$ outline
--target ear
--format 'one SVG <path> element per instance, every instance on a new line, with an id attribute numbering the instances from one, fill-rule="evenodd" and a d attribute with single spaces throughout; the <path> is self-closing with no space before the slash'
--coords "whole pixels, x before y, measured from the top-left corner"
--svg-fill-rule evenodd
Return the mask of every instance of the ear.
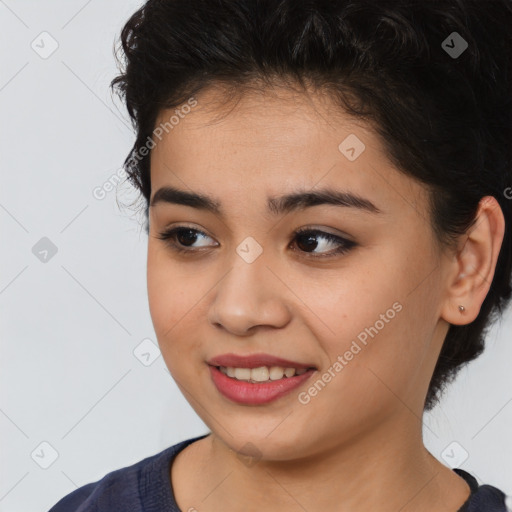
<path id="1" fill-rule="evenodd" d="M 505 224 L 503 213 L 496 199 L 491 196 L 486 196 L 480 200 L 475 223 L 461 238 L 461 243 L 456 251 L 450 255 L 450 259 L 447 286 L 447 294 L 441 312 L 441 317 L 449 323 L 456 325 L 463 325 L 471 323 L 478 315 L 482 304 L 491 286 L 499 253 L 504 236 Z M 464 311 L 460 312 L 459 305 L 464 306 Z"/>

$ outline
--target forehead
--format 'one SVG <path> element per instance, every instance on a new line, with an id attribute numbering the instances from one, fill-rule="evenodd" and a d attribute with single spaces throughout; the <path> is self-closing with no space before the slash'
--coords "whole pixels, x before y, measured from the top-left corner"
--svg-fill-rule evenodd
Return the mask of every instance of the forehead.
<path id="1" fill-rule="evenodd" d="M 230 98 L 223 89 L 209 88 L 194 97 L 198 103 L 186 114 L 182 114 L 178 123 L 165 133 L 152 150 L 151 161 L 152 197 L 158 188 L 167 185 L 208 193 L 214 191 L 217 197 L 225 196 L 227 200 L 245 201 L 246 205 L 259 201 L 265 206 L 267 196 L 285 193 L 297 187 L 304 189 L 319 187 L 344 188 L 362 196 L 372 197 L 382 204 L 389 203 L 396 209 L 426 207 L 425 187 L 396 169 L 389 160 L 379 137 L 369 125 L 346 114 L 326 92 L 310 91 L 306 94 L 285 88 L 252 90 Z M 359 155 L 351 161 L 344 152 L 347 140 L 355 144 Z M 156 126 L 164 123 L 175 113 L 175 109 L 160 111 Z"/>
<path id="2" fill-rule="evenodd" d="M 354 132 L 360 132 L 363 137 L 370 134 L 371 130 L 368 124 L 348 116 L 326 91 L 321 91 L 308 89 L 303 92 L 283 86 L 262 89 L 252 88 L 232 93 L 221 86 L 211 86 L 201 91 L 195 98 L 197 103 L 190 112 L 180 116 L 180 120 L 172 129 L 173 134 L 183 139 L 206 137 L 220 143 L 222 138 L 229 134 L 229 140 L 221 141 L 232 145 L 247 143 L 254 146 L 276 147 L 294 145 L 304 147 L 305 140 L 313 141 L 318 137 L 324 137 L 326 132 L 337 132 L 343 127 Z M 156 126 L 165 124 L 175 109 L 163 109 L 158 116 Z"/>

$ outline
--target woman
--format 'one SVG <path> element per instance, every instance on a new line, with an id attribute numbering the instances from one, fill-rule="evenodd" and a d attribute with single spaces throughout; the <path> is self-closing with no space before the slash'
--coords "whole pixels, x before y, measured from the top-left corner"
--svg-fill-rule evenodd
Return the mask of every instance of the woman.
<path id="1" fill-rule="evenodd" d="M 511 296 L 511 136 L 511 1 L 441 0 L 434 2 L 395 0 L 150 0 L 133 15 L 122 30 L 123 71 L 112 83 L 124 98 L 138 135 L 124 166 L 145 200 L 148 240 L 147 278 L 151 317 L 165 362 L 181 391 L 212 432 L 185 441 L 64 496 L 50 511 L 320 511 L 506 512 L 505 492 L 491 485 L 479 485 L 471 473 L 444 465 L 429 453 L 422 442 L 422 414 L 436 405 L 446 384 L 483 350 L 485 328 L 502 313 Z"/>

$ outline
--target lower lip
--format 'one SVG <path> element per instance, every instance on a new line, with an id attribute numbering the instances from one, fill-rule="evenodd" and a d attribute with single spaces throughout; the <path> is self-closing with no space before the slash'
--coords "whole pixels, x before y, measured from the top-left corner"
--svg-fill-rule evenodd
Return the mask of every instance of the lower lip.
<path id="1" fill-rule="evenodd" d="M 273 401 L 291 392 L 307 380 L 313 374 L 315 370 L 311 369 L 301 375 L 290 377 L 284 377 L 278 380 L 259 383 L 252 383 L 231 378 L 221 372 L 217 367 L 209 366 L 212 379 L 219 392 L 224 396 L 232 401 L 240 404 L 253 405 L 265 404 Z"/>

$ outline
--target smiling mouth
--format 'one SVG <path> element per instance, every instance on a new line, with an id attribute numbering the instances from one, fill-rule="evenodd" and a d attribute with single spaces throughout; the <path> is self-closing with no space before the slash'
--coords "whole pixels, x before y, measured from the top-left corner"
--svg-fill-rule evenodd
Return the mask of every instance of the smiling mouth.
<path id="1" fill-rule="evenodd" d="M 310 379 L 317 370 L 313 367 L 309 367 L 305 365 L 300 368 L 277 366 L 266 366 L 240 367 L 220 366 L 209 364 L 211 378 L 219 393 L 232 402 L 242 405 L 257 406 L 262 406 L 279 399 L 287 395 Z"/>
<path id="2" fill-rule="evenodd" d="M 215 366 L 220 372 L 229 377 L 236 380 L 252 383 L 263 383 L 286 379 L 302 375 L 311 370 L 316 370 L 312 367 L 308 368 L 298 368 L 275 366 L 262 366 L 255 368 L 235 367 Z"/>

